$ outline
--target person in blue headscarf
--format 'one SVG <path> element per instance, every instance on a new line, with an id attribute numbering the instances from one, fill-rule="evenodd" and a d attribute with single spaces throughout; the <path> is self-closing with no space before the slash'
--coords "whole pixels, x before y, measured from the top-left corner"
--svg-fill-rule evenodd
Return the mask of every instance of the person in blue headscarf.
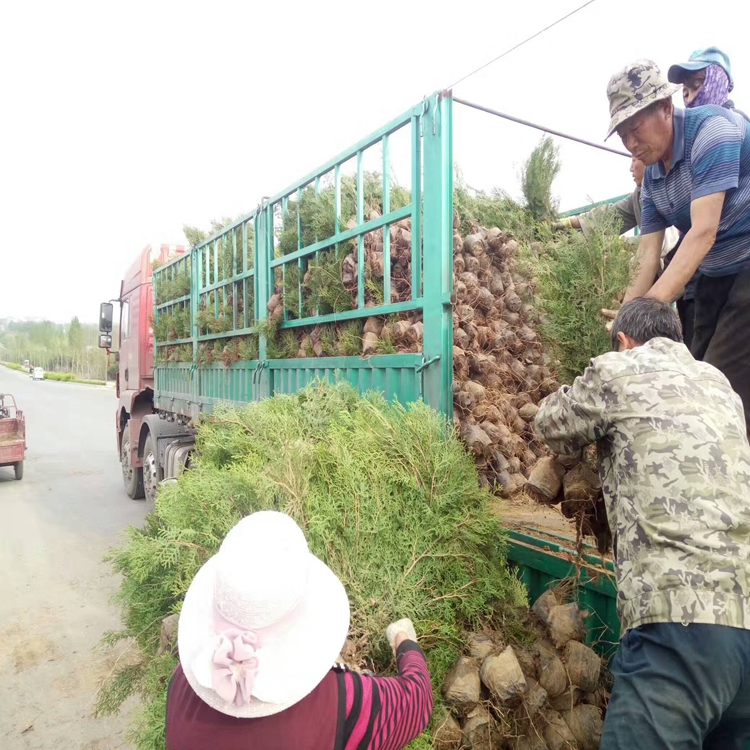
<path id="1" fill-rule="evenodd" d="M 729 96 L 734 87 L 730 61 L 728 55 L 715 46 L 693 52 L 687 62 L 673 65 L 668 70 L 668 81 L 683 85 L 683 98 L 686 108 L 693 108 L 706 105 L 715 105 L 736 111 L 749 121 L 749 117 L 736 108 Z"/>

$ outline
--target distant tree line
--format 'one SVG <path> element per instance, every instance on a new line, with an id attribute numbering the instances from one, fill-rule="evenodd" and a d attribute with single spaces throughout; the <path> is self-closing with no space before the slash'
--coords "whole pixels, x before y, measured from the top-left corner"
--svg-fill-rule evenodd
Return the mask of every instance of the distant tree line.
<path id="1" fill-rule="evenodd" d="M 118 368 L 112 356 L 108 364 L 106 351 L 98 348 L 99 332 L 95 324 L 82 323 L 75 316 L 67 325 L 46 321 L 0 321 L 0 360 L 22 364 L 27 359 L 31 365 L 40 366 L 50 372 L 69 372 L 79 378 L 96 380 L 113 379 Z"/>

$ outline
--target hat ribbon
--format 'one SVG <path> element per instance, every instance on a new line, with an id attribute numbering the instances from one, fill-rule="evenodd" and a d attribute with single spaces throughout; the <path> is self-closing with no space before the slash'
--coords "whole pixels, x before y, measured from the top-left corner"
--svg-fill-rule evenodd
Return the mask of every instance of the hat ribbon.
<path id="1" fill-rule="evenodd" d="M 212 655 L 211 678 L 212 688 L 222 699 L 239 707 L 250 702 L 259 665 L 258 637 L 256 633 L 232 628 L 225 630 L 217 634 L 216 647 Z"/>

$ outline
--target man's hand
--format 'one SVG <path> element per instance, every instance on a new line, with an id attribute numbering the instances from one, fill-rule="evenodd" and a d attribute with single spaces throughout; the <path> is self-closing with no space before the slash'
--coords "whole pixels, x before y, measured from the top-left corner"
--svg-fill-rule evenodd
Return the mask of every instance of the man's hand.
<path id="1" fill-rule="evenodd" d="M 652 297 L 667 302 L 672 302 L 693 276 L 703 260 L 714 245 L 725 199 L 725 191 L 698 198 L 691 203 L 691 227 L 664 273 L 648 292 L 646 296 Z"/>

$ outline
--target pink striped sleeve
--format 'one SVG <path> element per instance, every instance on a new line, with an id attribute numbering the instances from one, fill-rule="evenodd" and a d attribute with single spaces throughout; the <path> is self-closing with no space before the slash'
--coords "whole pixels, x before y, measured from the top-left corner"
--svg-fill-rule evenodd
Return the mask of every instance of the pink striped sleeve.
<path id="1" fill-rule="evenodd" d="M 423 653 L 416 643 L 406 640 L 398 649 L 399 678 L 380 678 L 348 673 L 345 677 L 347 709 L 345 750 L 401 750 L 426 729 L 432 713 L 433 699 L 429 673 Z"/>
<path id="2" fill-rule="evenodd" d="M 345 683 L 347 687 L 347 715 L 348 738 L 345 746 L 346 750 L 358 748 L 363 741 L 373 718 L 373 684 L 371 679 L 364 677 L 356 676 L 360 684 L 355 686 L 355 677 L 352 673 L 345 673 Z M 357 709 L 356 702 L 359 706 L 357 715 L 351 709 Z"/>

